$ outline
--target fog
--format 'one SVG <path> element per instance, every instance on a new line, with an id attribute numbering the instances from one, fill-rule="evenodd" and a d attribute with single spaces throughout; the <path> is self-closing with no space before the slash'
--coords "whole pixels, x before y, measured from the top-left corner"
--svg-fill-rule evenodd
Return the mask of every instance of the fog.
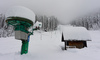
<path id="1" fill-rule="evenodd" d="M 77 17 L 82 16 L 95 11 L 100 9 L 100 0 L 0 0 L 0 13 L 5 13 L 7 9 L 13 6 L 24 6 L 29 8 L 34 11 L 35 14 L 42 15 L 53 16 L 57 17 L 60 22 L 64 24 L 65 24 L 73 20 Z"/>

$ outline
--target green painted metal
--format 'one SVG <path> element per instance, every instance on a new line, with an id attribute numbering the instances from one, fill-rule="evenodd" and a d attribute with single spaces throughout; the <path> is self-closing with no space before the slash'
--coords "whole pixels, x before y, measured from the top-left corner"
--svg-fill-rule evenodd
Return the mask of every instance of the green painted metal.
<path id="1" fill-rule="evenodd" d="M 21 31 L 26 33 L 30 35 L 28 36 L 33 35 L 33 29 L 32 32 L 29 32 L 28 30 L 32 25 L 33 27 L 33 22 L 30 20 L 25 18 L 19 17 L 8 17 L 8 19 L 6 21 L 8 25 L 10 25 L 14 26 L 16 32 L 17 31 Z M 29 41 L 28 40 L 24 41 L 26 40 L 22 40 L 21 54 L 22 55 L 23 54 L 27 54 L 28 53 L 28 49 Z"/>
<path id="2" fill-rule="evenodd" d="M 13 16 L 12 17 L 8 17 L 6 21 L 7 22 L 15 20 L 16 22 L 16 20 L 19 21 L 23 21 L 28 23 L 32 25 L 33 25 L 33 22 L 29 19 L 21 17 L 17 17 Z"/>
<path id="3" fill-rule="evenodd" d="M 28 48 L 30 35 L 29 34 L 27 41 L 23 41 L 22 39 L 22 44 L 21 55 L 23 54 L 27 54 L 28 52 Z"/>
<path id="4" fill-rule="evenodd" d="M 18 30 L 28 33 L 30 33 L 28 31 L 29 27 L 33 26 L 32 25 L 26 22 L 17 20 L 11 20 L 13 21 L 8 21 L 8 25 L 10 25 L 14 26 L 16 32 L 16 30 Z"/>
<path id="5" fill-rule="evenodd" d="M 21 56 L 23 54 L 27 54 L 28 52 L 28 48 L 29 42 L 27 41 L 23 41 L 22 39 L 22 43 L 21 52 Z"/>
<path id="6" fill-rule="evenodd" d="M 25 33 L 29 33 L 28 29 L 32 26 L 33 26 L 33 22 L 30 20 L 25 18 L 19 17 L 8 17 L 6 21 L 8 25 L 10 25 L 14 26 L 16 32 L 18 30 L 25 32 Z"/>

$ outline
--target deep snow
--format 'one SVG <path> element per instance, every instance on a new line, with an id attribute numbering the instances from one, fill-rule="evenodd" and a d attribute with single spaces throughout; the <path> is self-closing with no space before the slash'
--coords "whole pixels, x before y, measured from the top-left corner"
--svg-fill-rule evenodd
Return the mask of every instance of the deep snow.
<path id="1" fill-rule="evenodd" d="M 15 38 L 13 37 L 4 38 L 0 38 L 0 60 L 100 60 L 100 39 L 99 41 L 100 37 L 100 31 L 89 31 L 89 33 L 91 37 L 92 41 L 87 42 L 88 46 L 87 48 L 79 49 L 69 49 L 65 51 L 60 48 L 64 47 L 64 43 L 62 42 L 61 41 L 61 34 L 59 30 L 57 31 L 51 32 L 47 32 L 35 31 L 33 36 L 31 36 L 29 46 L 29 50 L 28 54 L 20 55 L 21 43 L 21 41 L 19 40 L 15 40 Z"/>
<path id="2" fill-rule="evenodd" d="M 9 17 L 13 17 L 11 16 L 16 17 L 24 17 L 31 20 L 31 21 L 35 22 L 35 13 L 31 10 L 30 9 L 23 6 L 16 6 L 9 8 L 6 12 L 5 16 L 6 18 Z"/>
<path id="3" fill-rule="evenodd" d="M 64 40 L 83 40 L 88 41 L 86 40 L 91 40 L 91 39 L 87 30 L 85 27 L 64 27 L 63 26 L 62 31 L 64 38 Z"/>

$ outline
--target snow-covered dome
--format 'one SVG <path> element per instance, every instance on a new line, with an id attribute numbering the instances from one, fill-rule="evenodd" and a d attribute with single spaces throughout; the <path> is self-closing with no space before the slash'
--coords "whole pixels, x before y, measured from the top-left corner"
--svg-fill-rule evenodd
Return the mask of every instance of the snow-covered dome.
<path id="1" fill-rule="evenodd" d="M 33 11 L 25 7 L 21 6 L 15 6 L 7 10 L 7 11 L 5 15 L 7 17 L 13 17 L 11 16 L 16 17 L 21 17 L 26 18 L 34 22 L 35 22 L 35 15 Z"/>

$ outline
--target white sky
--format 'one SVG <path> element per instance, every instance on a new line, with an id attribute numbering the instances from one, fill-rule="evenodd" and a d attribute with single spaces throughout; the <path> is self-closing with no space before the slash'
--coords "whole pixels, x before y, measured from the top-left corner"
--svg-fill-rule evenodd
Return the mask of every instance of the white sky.
<path id="1" fill-rule="evenodd" d="M 33 10 L 34 12 L 34 13 L 42 15 L 52 16 L 52 15 L 56 16 L 59 20 L 59 21 L 63 21 L 61 22 L 66 23 L 77 17 L 81 15 L 88 14 L 88 13 L 93 11 L 96 10 L 100 9 L 100 0 L 0 0 L 0 13 L 4 13 L 7 9 L 13 6 L 14 6 L 18 5 L 19 7 L 19 5 L 24 6 L 29 8 Z"/>

